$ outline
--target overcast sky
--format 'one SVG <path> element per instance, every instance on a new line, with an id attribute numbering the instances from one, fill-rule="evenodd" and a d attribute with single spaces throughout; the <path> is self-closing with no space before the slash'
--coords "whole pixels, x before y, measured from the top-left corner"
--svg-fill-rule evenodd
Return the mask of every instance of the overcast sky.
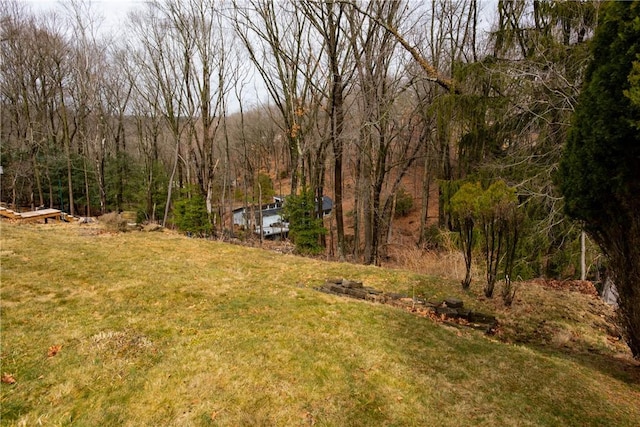
<path id="1" fill-rule="evenodd" d="M 90 0 L 92 8 L 103 20 L 100 26 L 100 32 L 104 36 L 125 36 L 125 23 L 127 20 L 127 14 L 131 11 L 143 8 L 147 0 Z M 63 15 L 65 14 L 65 4 L 68 5 L 72 0 L 17 0 L 29 5 L 36 14 L 42 14 L 51 13 L 56 11 Z M 267 99 L 266 91 L 259 78 L 253 81 L 256 99 Z M 486 11 L 494 10 L 497 0 L 480 0 L 479 3 L 482 9 Z M 481 10 L 480 15 L 480 30 L 489 27 L 489 23 Z M 416 1 L 426 1 L 424 0 L 413 0 Z M 234 103 L 232 99 L 230 104 Z"/>
<path id="2" fill-rule="evenodd" d="M 102 27 L 103 31 L 108 32 L 117 33 L 122 27 L 126 19 L 128 12 L 143 5 L 146 0 L 91 0 L 92 6 L 96 11 L 104 20 Z M 29 4 L 36 13 L 53 11 L 57 10 L 62 11 L 65 3 L 70 3 L 69 0 L 20 0 Z"/>
<path id="3" fill-rule="evenodd" d="M 105 36 L 125 36 L 125 23 L 127 19 L 127 14 L 131 11 L 143 8 L 147 0 L 90 0 L 91 4 L 96 13 L 104 19 L 100 27 L 100 32 Z M 37 15 L 58 12 L 63 15 L 65 14 L 65 4 L 69 4 L 72 0 L 17 0 L 28 4 L 32 10 Z M 250 80 L 250 84 L 245 88 L 244 97 L 245 105 L 251 105 L 257 103 L 259 99 L 266 101 L 269 97 L 260 78 Z M 238 103 L 235 97 L 232 95 L 227 104 L 229 111 L 236 111 L 238 108 Z"/>

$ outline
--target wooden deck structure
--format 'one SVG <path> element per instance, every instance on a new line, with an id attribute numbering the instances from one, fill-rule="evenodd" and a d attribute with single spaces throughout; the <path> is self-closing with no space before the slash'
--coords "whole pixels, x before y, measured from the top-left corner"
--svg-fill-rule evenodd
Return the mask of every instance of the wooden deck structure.
<path id="1" fill-rule="evenodd" d="M 57 209 L 44 209 L 33 211 L 20 213 L 0 206 L 0 216 L 11 219 L 34 221 L 42 220 L 46 223 L 48 219 L 52 219 L 70 221 L 74 219 L 73 217 Z"/>

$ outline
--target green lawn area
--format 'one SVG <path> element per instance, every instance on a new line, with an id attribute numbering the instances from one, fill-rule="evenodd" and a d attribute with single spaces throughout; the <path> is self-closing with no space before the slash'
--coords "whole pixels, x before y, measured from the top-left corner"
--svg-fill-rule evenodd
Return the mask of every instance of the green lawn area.
<path id="1" fill-rule="evenodd" d="M 1 425 L 248 426 L 437 426 L 483 425 L 640 426 L 640 369 L 617 344 L 609 344 L 600 303 L 580 294 L 563 293 L 556 298 L 543 296 L 552 292 L 524 288 L 514 309 L 502 309 L 497 301 L 484 301 L 474 293 L 463 293 L 458 282 L 404 271 L 310 259 L 212 241 L 191 239 L 172 233 L 107 233 L 73 224 L 30 225 L 0 222 L 1 372 L 15 379 L 13 384 L 1 383 Z M 438 323 L 389 306 L 341 298 L 312 290 L 330 277 L 347 277 L 388 292 L 419 292 L 429 298 L 458 296 L 469 306 L 498 316 L 504 328 L 493 338 L 479 331 Z M 545 328 L 537 327 L 541 316 L 548 320 Z M 530 301 L 539 298 L 533 310 Z"/>

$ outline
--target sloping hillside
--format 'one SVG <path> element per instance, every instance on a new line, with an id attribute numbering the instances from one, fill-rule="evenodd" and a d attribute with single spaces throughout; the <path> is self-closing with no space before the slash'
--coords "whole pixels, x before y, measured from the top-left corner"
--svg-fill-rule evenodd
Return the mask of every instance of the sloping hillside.
<path id="1" fill-rule="evenodd" d="M 331 263 L 165 233 L 109 233 L 77 225 L 19 225 L 0 221 L 1 251 L 1 425 L 249 425 L 600 425 L 640 426 L 640 369 L 616 339 L 609 309 L 592 296 L 573 292 L 549 290 L 537 284 L 523 285 L 514 309 L 505 310 L 495 301 L 482 300 L 475 292 L 462 293 L 456 280 L 360 265 Z M 313 290 L 329 277 L 349 277 L 381 290 L 438 299 L 450 296 L 461 298 L 469 308 L 496 314 L 501 325 L 495 335 L 418 316 L 390 306 L 347 299 Z"/>

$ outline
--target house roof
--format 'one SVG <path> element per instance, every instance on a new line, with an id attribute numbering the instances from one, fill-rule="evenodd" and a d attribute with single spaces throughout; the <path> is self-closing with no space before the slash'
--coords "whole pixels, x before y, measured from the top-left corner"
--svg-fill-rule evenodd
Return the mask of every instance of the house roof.
<path id="1" fill-rule="evenodd" d="M 270 215 L 280 213 L 282 207 L 281 202 L 285 198 L 281 196 L 276 198 L 276 203 L 262 205 L 263 215 Z M 333 209 L 333 202 L 331 198 L 327 196 L 323 196 L 322 203 L 322 211 L 329 211 Z M 246 207 L 240 207 L 231 211 L 234 213 L 245 212 Z"/>
<path id="2" fill-rule="evenodd" d="M 332 210 L 333 206 L 333 202 L 332 199 L 327 196 L 323 196 L 322 201 L 322 207 L 323 211 Z"/>

